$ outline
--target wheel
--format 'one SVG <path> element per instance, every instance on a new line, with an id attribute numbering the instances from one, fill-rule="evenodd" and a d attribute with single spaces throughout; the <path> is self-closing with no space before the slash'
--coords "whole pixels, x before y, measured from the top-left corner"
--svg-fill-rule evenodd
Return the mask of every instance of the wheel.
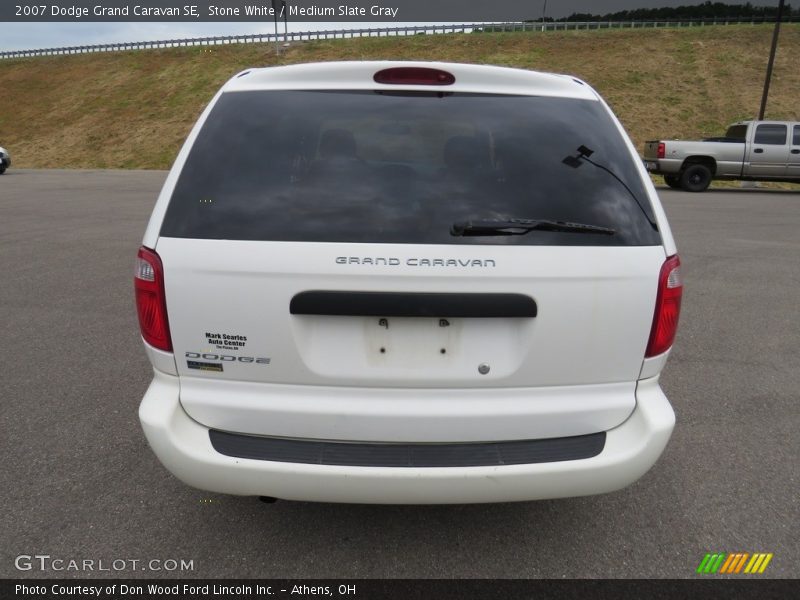
<path id="1" fill-rule="evenodd" d="M 664 181 L 670 188 L 675 189 L 681 189 L 680 177 L 677 175 L 664 175 Z"/>
<path id="2" fill-rule="evenodd" d="M 703 192 L 708 188 L 712 180 L 712 174 L 710 169 L 706 166 L 702 164 L 691 164 L 685 168 L 680 177 L 680 184 L 682 189 L 691 192 Z"/>

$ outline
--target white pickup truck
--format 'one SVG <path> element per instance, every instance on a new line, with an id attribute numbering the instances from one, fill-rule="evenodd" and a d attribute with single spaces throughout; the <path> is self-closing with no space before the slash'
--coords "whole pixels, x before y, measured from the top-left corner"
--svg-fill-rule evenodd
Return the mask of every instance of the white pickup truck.
<path id="1" fill-rule="evenodd" d="M 723 137 L 705 139 L 701 141 L 659 140 L 645 142 L 644 163 L 650 173 L 663 175 L 667 185 L 673 188 L 694 192 L 706 191 L 713 179 L 728 180 L 800 182 L 800 123 L 781 121 L 741 121 L 731 125 Z"/>
<path id="2" fill-rule="evenodd" d="M 0 175 L 2 175 L 11 164 L 11 159 L 9 153 L 2 147 L 0 147 Z"/>

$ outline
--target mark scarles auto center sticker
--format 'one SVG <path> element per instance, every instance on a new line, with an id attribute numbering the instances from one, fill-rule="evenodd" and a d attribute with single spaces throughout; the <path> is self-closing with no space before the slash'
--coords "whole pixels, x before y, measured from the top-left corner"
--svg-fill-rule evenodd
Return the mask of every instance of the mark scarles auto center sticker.
<path id="1" fill-rule="evenodd" d="M 218 350 L 238 350 L 242 349 L 246 346 L 247 338 L 248 337 L 238 334 L 205 332 L 206 343 Z"/>
<path id="2" fill-rule="evenodd" d="M 270 358 L 227 354 L 219 351 L 237 351 L 243 349 L 247 346 L 247 336 L 238 334 L 219 332 L 204 332 L 205 340 L 209 347 L 204 351 L 189 351 L 185 352 L 188 368 L 197 370 L 223 372 L 225 362 L 229 363 L 261 365 L 268 365 L 272 362 Z M 214 361 L 212 362 L 200 362 L 202 361 Z"/>

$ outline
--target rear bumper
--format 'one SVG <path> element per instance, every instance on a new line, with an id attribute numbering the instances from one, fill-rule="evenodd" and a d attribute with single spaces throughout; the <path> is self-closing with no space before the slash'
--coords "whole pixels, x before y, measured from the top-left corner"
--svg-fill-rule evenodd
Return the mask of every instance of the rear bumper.
<path id="1" fill-rule="evenodd" d="M 645 158 L 643 161 L 648 172 L 652 174 L 669 175 L 677 175 L 680 173 L 683 161 L 679 159 L 649 159 Z"/>
<path id="2" fill-rule="evenodd" d="M 655 378 L 639 382 L 636 394 L 636 408 L 626 422 L 606 432 L 604 450 L 592 458 L 531 464 L 469 467 L 375 467 L 328 465 L 268 461 L 223 455 L 212 447 L 208 428 L 191 419 L 180 406 L 178 378 L 157 372 L 140 406 L 139 415 L 148 443 L 165 467 L 188 485 L 215 492 L 238 495 L 260 495 L 307 501 L 394 504 L 445 504 L 518 501 L 588 495 L 614 491 L 634 482 L 652 467 L 666 446 L 675 422 L 674 412 Z"/>

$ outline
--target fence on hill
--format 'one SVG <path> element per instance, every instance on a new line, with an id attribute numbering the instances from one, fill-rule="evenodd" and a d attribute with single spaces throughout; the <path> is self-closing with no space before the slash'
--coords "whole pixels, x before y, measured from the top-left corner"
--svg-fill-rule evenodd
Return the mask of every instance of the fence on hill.
<path id="1" fill-rule="evenodd" d="M 262 33 L 132 42 L 126 42 L 19 50 L 0 51 L 0 59 L 126 51 L 151 49 L 234 44 L 267 43 L 287 43 L 303 41 L 366 37 L 377 37 L 444 34 L 452 33 L 511 32 L 535 32 L 581 30 L 700 27 L 704 26 L 741 24 L 756 25 L 775 22 L 775 18 L 709 18 L 693 20 L 573 22 L 565 21 L 455 24 L 387 27 L 381 28 L 343 29 L 279 33 Z M 783 17 L 783 22 L 800 22 L 800 17 L 793 15 Z"/>

